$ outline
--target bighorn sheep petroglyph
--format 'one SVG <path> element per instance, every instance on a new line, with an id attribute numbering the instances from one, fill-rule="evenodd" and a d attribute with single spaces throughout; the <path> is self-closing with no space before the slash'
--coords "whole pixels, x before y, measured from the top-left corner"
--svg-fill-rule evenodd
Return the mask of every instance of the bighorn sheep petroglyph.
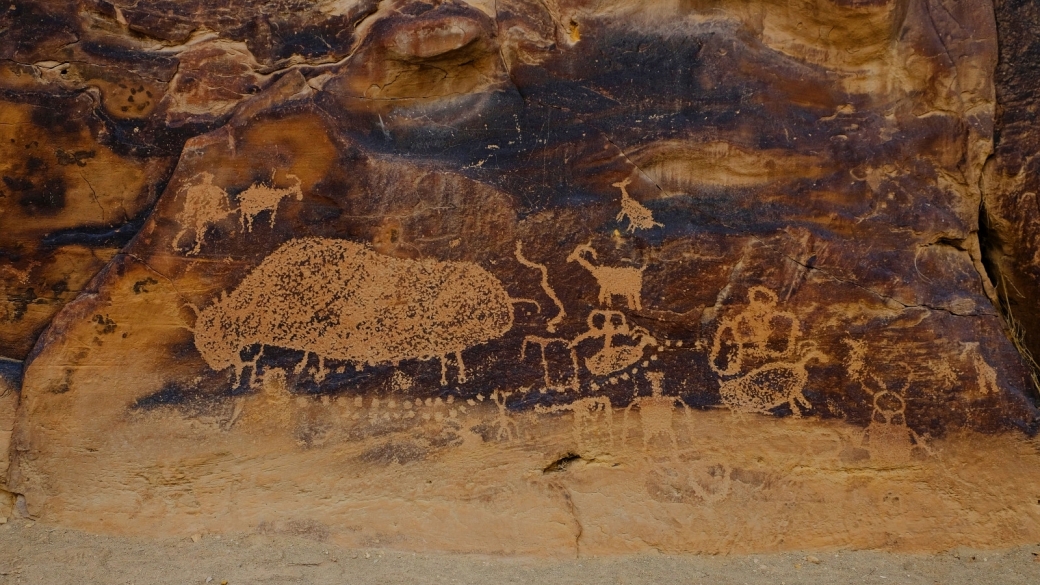
<path id="1" fill-rule="evenodd" d="M 638 268 L 621 266 L 610 266 L 594 265 L 585 258 L 585 253 L 597 260 L 597 252 L 590 244 L 579 244 L 567 258 L 567 262 L 577 262 L 592 274 L 597 281 L 600 288 L 598 298 L 599 302 L 608 306 L 612 306 L 612 296 L 621 296 L 625 298 L 629 309 L 641 310 L 641 292 L 644 272 L 647 265 Z"/>
<path id="2" fill-rule="evenodd" d="M 255 376 L 257 357 L 251 363 L 241 360 L 241 350 L 257 345 L 280 347 L 304 352 L 304 367 L 312 353 L 319 358 L 317 381 L 325 377 L 324 359 L 351 361 L 355 367 L 398 363 L 404 360 L 441 358 L 441 384 L 447 384 L 447 355 L 454 354 L 460 383 L 467 380 L 461 353 L 466 349 L 503 336 L 514 324 L 513 304 L 536 301 L 511 298 L 499 280 L 475 263 L 404 259 L 382 255 L 351 241 L 322 238 L 302 238 L 287 242 L 268 256 L 228 294 L 224 294 L 199 313 L 194 327 L 195 345 L 206 363 L 217 372 L 233 366 L 239 378 L 245 366 L 252 365 Z"/>

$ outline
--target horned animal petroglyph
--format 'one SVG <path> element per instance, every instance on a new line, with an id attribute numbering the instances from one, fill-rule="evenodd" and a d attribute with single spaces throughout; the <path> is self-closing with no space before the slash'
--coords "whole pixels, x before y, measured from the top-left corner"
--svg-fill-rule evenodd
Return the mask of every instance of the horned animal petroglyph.
<path id="1" fill-rule="evenodd" d="M 632 233 L 637 229 L 647 230 L 656 227 L 663 227 L 663 224 L 655 222 L 651 211 L 630 196 L 627 191 L 626 187 L 632 181 L 627 178 L 622 181 L 617 183 L 613 183 L 612 186 L 620 188 L 621 192 L 621 209 L 615 218 L 619 222 L 627 217 L 629 224 L 626 231 Z"/>
<path id="2" fill-rule="evenodd" d="M 961 356 L 969 359 L 976 373 L 976 377 L 979 393 L 984 394 L 995 394 L 999 392 L 999 387 L 997 381 L 997 374 L 993 367 L 989 365 L 980 353 L 978 342 L 963 343 L 963 349 Z"/>
<path id="3" fill-rule="evenodd" d="M 808 377 L 806 366 L 809 362 L 816 361 L 824 364 L 829 360 L 823 353 L 815 349 L 815 343 L 805 342 L 802 357 L 798 362 L 774 362 L 764 365 L 736 378 L 722 382 L 720 386 L 720 395 L 723 403 L 733 411 L 766 414 L 772 409 L 785 404 L 789 405 L 793 415 L 801 416 L 800 408 L 810 409 L 811 405 L 803 393 Z"/>
<path id="4" fill-rule="evenodd" d="M 447 384 L 447 355 L 455 355 L 460 383 L 467 380 L 461 353 L 465 349 L 503 336 L 514 324 L 513 304 L 536 301 L 511 298 L 497 278 L 475 263 L 403 259 L 381 255 L 355 242 L 322 238 L 302 238 L 287 242 L 267 257 L 228 294 L 224 293 L 199 313 L 194 328 L 196 347 L 210 368 L 219 371 L 232 367 L 239 378 L 246 366 L 252 365 L 254 374 L 263 346 L 275 346 L 304 352 L 304 366 L 312 353 L 319 358 L 317 381 L 323 379 L 325 359 L 344 360 L 357 367 L 399 363 L 404 360 L 441 358 L 441 384 Z M 258 357 L 248 363 L 241 359 L 242 350 L 259 345 Z"/>
<path id="5" fill-rule="evenodd" d="M 179 217 L 181 229 L 174 237 L 171 245 L 175 251 L 179 251 L 178 244 L 183 236 L 190 230 L 194 234 L 195 243 L 194 247 L 186 253 L 190 255 L 197 255 L 200 251 L 205 242 L 205 235 L 210 225 L 222 220 L 232 213 L 230 208 L 227 191 L 212 183 L 214 176 L 206 171 L 200 174 L 202 182 L 187 187 L 182 211 Z"/>
<path id="6" fill-rule="evenodd" d="M 612 306 L 612 297 L 617 296 L 625 297 L 629 309 L 641 310 L 641 292 L 644 272 L 647 265 L 638 268 L 621 266 L 610 266 L 594 265 L 585 258 L 585 254 L 590 255 L 593 259 L 597 259 L 597 251 L 589 244 L 579 244 L 567 258 L 567 262 L 577 262 L 594 276 L 599 285 L 598 301 L 607 306 Z"/>
<path id="7" fill-rule="evenodd" d="M 280 203 L 284 198 L 295 195 L 297 200 L 302 200 L 304 196 L 301 186 L 301 181 L 296 175 L 288 174 L 287 178 L 294 180 L 295 185 L 284 189 L 277 189 L 262 183 L 255 184 L 237 195 L 241 225 L 247 232 L 251 232 L 253 221 L 259 214 L 265 211 L 270 211 L 270 228 L 274 227 L 277 210 Z M 272 186 L 275 178 L 272 174 Z"/>

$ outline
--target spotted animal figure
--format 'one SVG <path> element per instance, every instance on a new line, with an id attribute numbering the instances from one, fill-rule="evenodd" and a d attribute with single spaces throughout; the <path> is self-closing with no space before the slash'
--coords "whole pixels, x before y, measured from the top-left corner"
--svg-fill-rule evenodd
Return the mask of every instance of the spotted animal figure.
<path id="1" fill-rule="evenodd" d="M 576 262 L 592 274 L 599 284 L 599 290 L 598 299 L 601 304 L 611 307 L 613 296 L 624 296 L 629 309 L 641 310 L 641 292 L 643 280 L 643 273 L 647 267 L 607 266 L 595 265 L 585 258 L 585 254 L 597 260 L 597 251 L 589 244 L 579 244 L 567 258 L 567 262 Z"/>
<path id="2" fill-rule="evenodd" d="M 627 178 L 620 182 L 611 185 L 620 188 L 621 192 L 621 209 L 616 217 L 616 221 L 620 222 L 627 217 L 629 224 L 626 231 L 632 233 L 637 229 L 647 230 L 656 227 L 663 227 L 663 224 L 655 222 L 651 211 L 630 196 L 627 191 L 626 187 L 632 180 Z"/>
<path id="3" fill-rule="evenodd" d="M 325 377 L 325 359 L 348 361 L 356 368 L 417 360 L 441 359 L 441 384 L 447 384 L 447 355 L 454 355 L 460 383 L 467 379 L 461 351 L 503 336 L 514 324 L 514 303 L 535 301 L 511 298 L 499 280 L 475 263 L 403 259 L 382 255 L 352 241 L 322 238 L 302 238 L 288 242 L 269 255 L 228 294 L 223 293 L 198 314 L 194 328 L 195 346 L 208 365 L 218 371 L 233 367 L 240 378 L 246 365 L 254 368 L 265 345 L 305 352 L 300 372 L 314 354 L 318 359 L 317 381 Z M 259 345 L 261 349 L 254 361 L 242 361 L 241 351 Z"/>
<path id="4" fill-rule="evenodd" d="M 828 358 L 811 342 L 806 342 L 802 358 L 796 362 L 775 362 L 764 365 L 736 378 L 724 381 L 720 386 L 720 394 L 723 404 L 736 412 L 759 413 L 767 414 L 772 409 L 785 404 L 789 405 L 793 415 L 801 416 L 801 408 L 810 409 L 811 405 L 803 393 L 808 377 L 806 366 L 809 362 L 816 361 L 827 364 Z"/>
<path id="5" fill-rule="evenodd" d="M 262 183 L 254 184 L 244 191 L 238 194 L 237 198 L 242 226 L 247 232 L 251 232 L 254 218 L 265 211 L 270 211 L 270 227 L 274 227 L 278 206 L 284 198 L 295 195 L 297 200 L 302 200 L 304 195 L 301 186 L 301 182 L 298 176 L 290 174 L 286 177 L 294 180 L 295 184 L 291 187 L 283 189 L 277 189 Z"/>
<path id="6" fill-rule="evenodd" d="M 201 183 L 187 186 L 182 212 L 178 218 L 182 229 L 173 237 L 172 246 L 175 251 L 180 251 L 178 245 L 183 237 L 190 231 L 194 234 L 195 245 L 185 254 L 197 256 L 205 242 L 205 236 L 209 226 L 222 220 L 232 213 L 226 191 L 213 183 L 214 176 L 206 171 L 199 175 L 202 179 Z"/>

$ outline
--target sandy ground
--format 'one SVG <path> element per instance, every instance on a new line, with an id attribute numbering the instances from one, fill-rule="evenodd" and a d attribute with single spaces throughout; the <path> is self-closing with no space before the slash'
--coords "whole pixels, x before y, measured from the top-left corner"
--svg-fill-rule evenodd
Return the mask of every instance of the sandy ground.
<path id="1" fill-rule="evenodd" d="M 1040 545 L 990 551 L 956 550 L 934 555 L 899 554 L 869 551 L 837 551 L 736 556 L 684 556 L 650 555 L 549 561 L 543 559 L 408 553 L 377 549 L 343 549 L 325 543 L 292 536 L 257 534 L 158 541 L 93 535 L 41 523 L 13 520 L 0 527 L 0 584 L 96 583 L 101 584 L 267 584 L 302 583 L 325 584 L 356 583 L 404 584 L 511 583 L 712 584 L 835 584 L 839 583 L 952 585 L 982 583 L 1007 585 L 1040 583 Z"/>

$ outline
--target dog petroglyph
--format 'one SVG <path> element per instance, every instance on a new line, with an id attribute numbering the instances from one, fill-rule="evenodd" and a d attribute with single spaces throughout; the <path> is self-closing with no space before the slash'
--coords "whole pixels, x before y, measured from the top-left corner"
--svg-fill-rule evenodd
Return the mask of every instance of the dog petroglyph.
<path id="1" fill-rule="evenodd" d="M 612 297 L 621 296 L 625 298 L 629 309 L 641 310 L 641 292 L 644 272 L 647 265 L 638 268 L 621 266 L 613 267 L 609 266 L 595 265 L 585 258 L 585 253 L 597 260 L 597 251 L 589 244 L 579 244 L 567 258 L 567 262 L 576 262 L 589 271 L 598 282 L 599 288 L 598 300 L 602 305 L 612 306 Z"/>
<path id="2" fill-rule="evenodd" d="M 299 238 L 282 245 L 247 275 L 229 295 L 225 293 L 198 314 L 194 330 L 196 347 L 210 368 L 220 371 L 232 366 L 240 378 L 244 367 L 252 365 L 254 370 L 265 345 L 304 352 L 304 362 L 312 353 L 319 358 L 318 382 L 325 375 L 324 360 L 346 360 L 356 367 L 399 363 L 404 360 L 440 358 L 442 385 L 447 383 L 447 355 L 455 355 L 460 383 L 467 380 L 461 351 L 500 337 L 513 328 L 515 303 L 535 301 L 511 298 L 498 279 L 475 263 L 401 259 L 380 255 L 355 242 L 323 238 Z M 254 360 L 244 363 L 240 352 L 257 344 L 262 348 Z"/>
<path id="3" fill-rule="evenodd" d="M 626 231 L 632 233 L 637 229 L 648 230 L 654 227 L 663 227 L 663 224 L 655 222 L 651 211 L 630 196 L 627 191 L 626 187 L 632 180 L 627 178 L 622 181 L 611 185 L 617 187 L 621 190 L 621 209 L 615 218 L 619 222 L 627 217 L 629 224 Z"/>
<path id="4" fill-rule="evenodd" d="M 295 195 L 297 200 L 302 200 L 304 196 L 301 186 L 301 180 L 295 175 L 289 174 L 285 176 L 295 182 L 293 186 L 283 189 L 277 189 L 258 182 L 236 196 L 239 207 L 241 225 L 247 232 L 251 232 L 254 218 L 264 211 L 270 211 L 270 228 L 274 227 L 278 207 L 283 198 Z M 274 183 L 274 172 L 272 178 L 272 186 Z"/>

